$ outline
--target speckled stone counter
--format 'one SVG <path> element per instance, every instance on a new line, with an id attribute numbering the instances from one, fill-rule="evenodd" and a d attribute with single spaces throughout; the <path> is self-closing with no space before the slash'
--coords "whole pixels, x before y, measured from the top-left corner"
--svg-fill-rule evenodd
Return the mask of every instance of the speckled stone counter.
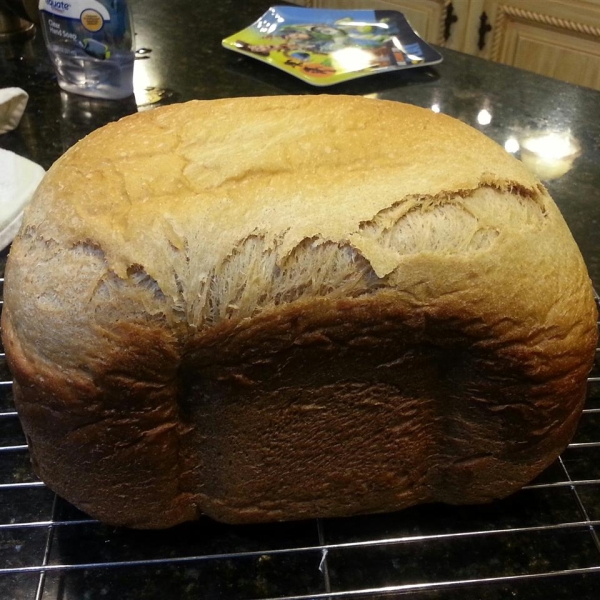
<path id="1" fill-rule="evenodd" d="M 165 532 L 133 532 L 101 526 L 59 499 L 37 481 L 29 466 L 24 437 L 16 420 L 9 386 L 0 382 L 0 598 L 25 600 L 255 598 L 402 597 L 434 599 L 597 599 L 600 588 L 600 543 L 596 529 L 600 520 L 600 381 L 591 383 L 590 399 L 573 446 L 531 486 L 506 500 L 481 507 L 420 507 L 389 515 L 235 528 L 203 520 Z M 444 62 L 435 67 L 377 75 L 327 89 L 315 88 L 253 59 L 223 50 L 220 40 L 255 20 L 270 6 L 262 1 L 132 0 L 136 32 L 135 98 L 115 102 L 86 99 L 61 92 L 39 35 L 26 43 L 0 44 L 0 87 L 20 86 L 31 95 L 27 111 L 18 129 L 0 137 L 0 146 L 37 161 L 46 168 L 79 139 L 101 125 L 136 111 L 183 100 L 271 94 L 359 94 L 416 104 L 457 117 L 479 129 L 540 170 L 582 250 L 593 281 L 600 288 L 600 93 L 562 83 L 443 49 Z M 0 357 L 0 380 L 11 378 Z M 573 155 L 564 157 L 567 141 Z"/>

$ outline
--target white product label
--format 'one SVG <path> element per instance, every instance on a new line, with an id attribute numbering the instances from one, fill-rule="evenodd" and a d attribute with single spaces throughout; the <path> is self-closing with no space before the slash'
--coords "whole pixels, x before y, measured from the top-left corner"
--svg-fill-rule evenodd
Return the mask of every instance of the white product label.
<path id="1" fill-rule="evenodd" d="M 96 14 L 101 21 L 110 21 L 110 14 L 106 7 L 97 0 L 40 0 L 39 5 L 39 10 L 64 18 L 80 20 L 85 12 L 84 19 L 87 15 L 93 22 Z"/>

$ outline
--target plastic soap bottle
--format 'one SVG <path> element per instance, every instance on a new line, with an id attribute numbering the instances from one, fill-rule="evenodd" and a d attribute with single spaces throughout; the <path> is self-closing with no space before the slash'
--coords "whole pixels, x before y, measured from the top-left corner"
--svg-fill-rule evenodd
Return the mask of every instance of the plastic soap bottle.
<path id="1" fill-rule="evenodd" d="M 40 0 L 39 5 L 41 25 L 45 41 L 56 71 L 60 87 L 66 91 L 97 98 L 116 99 L 128 97 L 133 93 L 134 38 L 131 15 L 125 0 Z"/>

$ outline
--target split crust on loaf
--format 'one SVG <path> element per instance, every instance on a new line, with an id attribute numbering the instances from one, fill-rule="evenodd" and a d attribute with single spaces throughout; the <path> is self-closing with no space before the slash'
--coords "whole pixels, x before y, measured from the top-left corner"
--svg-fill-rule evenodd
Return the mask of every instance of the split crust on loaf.
<path id="1" fill-rule="evenodd" d="M 534 478 L 567 444 L 578 421 L 596 343 L 596 312 L 586 268 L 562 216 L 542 185 L 521 164 L 485 136 L 451 118 L 411 106 L 362 98 L 317 96 L 238 99 L 185 103 L 139 114 L 96 131 L 66 153 L 48 173 L 31 204 L 12 248 L 6 275 L 3 338 L 15 382 L 16 400 L 38 473 L 57 492 L 101 520 L 138 527 L 165 527 L 205 513 L 231 523 L 395 510 L 423 501 L 479 502 L 505 496 Z"/>

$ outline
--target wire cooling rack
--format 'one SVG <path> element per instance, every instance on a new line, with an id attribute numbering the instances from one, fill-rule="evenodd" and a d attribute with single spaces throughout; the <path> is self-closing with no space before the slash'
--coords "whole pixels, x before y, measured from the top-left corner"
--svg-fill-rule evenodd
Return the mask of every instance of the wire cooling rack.
<path id="1" fill-rule="evenodd" d="M 107 527 L 87 517 L 56 496 L 37 479 L 30 468 L 27 447 L 12 401 L 12 386 L 4 355 L 0 353 L 0 600 L 147 600 L 230 599 L 387 598 L 400 596 L 430 599 L 494 599 L 507 598 L 589 600 L 600 598 L 600 350 L 596 350 L 596 364 L 589 380 L 588 400 L 576 437 L 559 459 L 536 480 L 506 500 L 478 507 L 422 506 L 393 514 L 254 526 L 226 526 L 206 519 L 160 532 L 140 532 Z"/>

